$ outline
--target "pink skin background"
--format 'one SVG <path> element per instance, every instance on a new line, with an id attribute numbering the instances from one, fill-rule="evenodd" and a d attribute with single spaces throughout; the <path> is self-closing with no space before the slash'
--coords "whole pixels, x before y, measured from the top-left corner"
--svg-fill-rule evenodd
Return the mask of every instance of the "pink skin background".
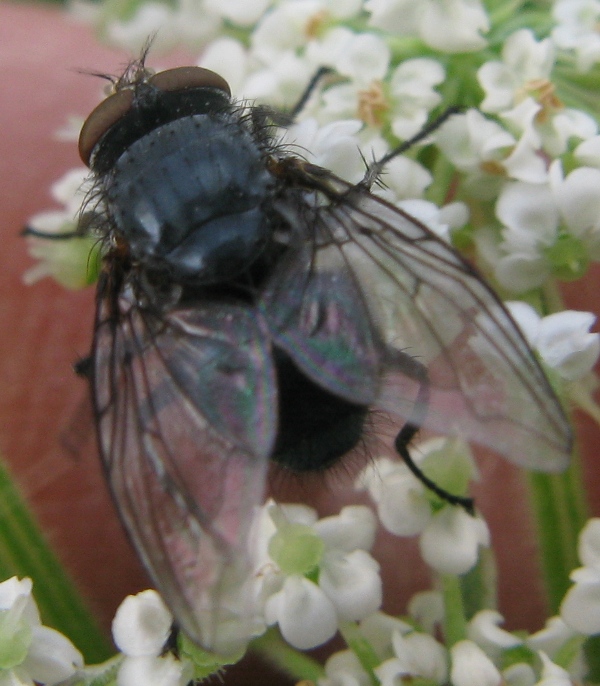
<path id="1" fill-rule="evenodd" d="M 22 273 L 33 264 L 18 233 L 32 214 L 53 207 L 48 187 L 67 170 L 80 164 L 75 144 L 55 141 L 52 134 L 66 123 L 68 114 L 85 116 L 101 97 L 102 82 L 77 72 L 78 68 L 118 74 L 130 56 L 99 45 L 88 28 L 73 21 L 55 8 L 0 3 L 0 181 L 0 229 L 2 237 L 0 279 L 0 450 L 52 543 L 103 626 L 108 630 L 114 611 L 125 595 L 146 588 L 149 584 L 122 531 L 104 484 L 89 420 L 77 421 L 86 393 L 85 384 L 74 375 L 71 364 L 89 351 L 93 311 L 93 288 L 69 293 L 48 278 L 31 287 L 23 285 Z M 521 482 L 523 475 L 504 460 L 485 455 L 480 463 L 483 478 L 476 491 L 478 505 L 489 520 L 500 571 L 499 604 L 510 628 L 539 629 L 546 615 L 540 595 L 533 533 Z M 414 540 L 402 543 L 381 533 L 374 552 L 384 567 L 386 610 L 401 613 L 411 593 L 428 588 L 427 572 L 419 561 Z M 585 470 L 593 513 L 600 516 L 600 463 L 598 459 L 600 432 L 587 417 L 577 416 L 577 428 L 586 455 Z M 309 499 L 324 512 L 335 512 L 350 496 L 336 494 L 336 475 L 324 486 L 316 479 L 295 486 L 285 479 L 277 494 L 289 500 Z M 598 289 L 600 270 L 563 289 L 570 307 L 600 312 Z M 152 66 L 174 66 L 187 63 L 184 54 L 151 60 Z M 76 456 L 64 449 L 64 436 L 71 437 L 78 431 Z"/>

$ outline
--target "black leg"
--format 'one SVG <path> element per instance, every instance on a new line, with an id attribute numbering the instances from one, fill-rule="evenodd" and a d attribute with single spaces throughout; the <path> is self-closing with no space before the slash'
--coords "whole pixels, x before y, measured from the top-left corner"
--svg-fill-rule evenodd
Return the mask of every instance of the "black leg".
<path id="1" fill-rule="evenodd" d="M 289 112 L 290 124 L 294 121 L 298 114 L 302 111 L 308 100 L 324 76 L 333 73 L 333 69 L 326 67 L 320 67 L 310 80 L 304 91 L 296 103 Z"/>
<path id="2" fill-rule="evenodd" d="M 418 480 L 441 499 L 453 505 L 461 506 L 470 515 L 474 516 L 474 502 L 472 498 L 460 496 L 450 493 L 438 485 L 424 474 L 411 457 L 408 448 L 410 443 L 423 424 L 428 411 L 429 401 L 429 381 L 426 367 L 413 358 L 402 353 L 401 365 L 405 373 L 419 382 L 420 386 L 415 402 L 412 415 L 399 432 L 394 442 L 395 449 L 402 458 L 406 465 Z"/>
<path id="3" fill-rule="evenodd" d="M 444 111 L 441 115 L 428 124 L 414 136 L 389 152 L 380 159 L 370 164 L 368 167 L 364 177 L 360 183 L 360 185 L 370 189 L 373 184 L 382 172 L 385 166 L 390 160 L 406 151 L 438 129 L 449 117 L 461 111 L 460 107 L 450 107 Z"/>
<path id="4" fill-rule="evenodd" d="M 26 226 L 21 232 L 21 236 L 31 236 L 48 240 L 69 240 L 75 238 L 80 238 L 84 236 L 79 230 L 61 233 L 49 233 Z"/>

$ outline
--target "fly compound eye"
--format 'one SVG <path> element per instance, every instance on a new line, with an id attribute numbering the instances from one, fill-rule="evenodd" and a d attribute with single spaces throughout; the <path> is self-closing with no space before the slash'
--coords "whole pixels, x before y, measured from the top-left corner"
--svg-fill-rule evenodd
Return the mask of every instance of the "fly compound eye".
<path id="1" fill-rule="evenodd" d="M 86 120 L 82 128 L 79 139 L 79 153 L 83 162 L 89 167 L 94 149 L 106 132 L 128 113 L 132 108 L 136 94 L 136 88 L 125 87 L 108 97 L 95 108 Z M 210 70 L 198 67 L 191 67 L 187 66 L 166 70 L 143 79 L 145 83 L 162 92 L 175 92 L 201 88 L 210 88 L 222 91 L 230 98 L 231 93 L 228 83 L 221 76 Z"/>
<path id="2" fill-rule="evenodd" d="M 175 91 L 196 88 L 215 88 L 224 91 L 229 97 L 231 94 L 230 87 L 224 78 L 212 71 L 201 67 L 186 66 L 167 70 L 157 73 L 149 78 L 148 82 L 157 88 L 164 91 Z"/>
<path id="3" fill-rule="evenodd" d="M 123 89 L 108 97 L 97 106 L 86 119 L 80 133 L 78 146 L 80 157 L 89 168 L 92 152 L 98 142 L 106 132 L 130 110 L 134 99 L 134 92 L 130 89 Z"/>

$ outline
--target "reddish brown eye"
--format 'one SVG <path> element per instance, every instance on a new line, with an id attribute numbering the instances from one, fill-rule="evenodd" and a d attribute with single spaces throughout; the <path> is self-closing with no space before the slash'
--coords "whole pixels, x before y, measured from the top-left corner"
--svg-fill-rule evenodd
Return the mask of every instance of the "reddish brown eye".
<path id="1" fill-rule="evenodd" d="M 118 121 L 130 110 L 134 99 L 134 90 L 130 88 L 124 88 L 106 99 L 97 106 L 87 118 L 82 128 L 79 139 L 79 154 L 84 163 L 89 167 L 91 155 L 100 138 Z M 210 70 L 199 67 L 187 66 L 162 71 L 150 77 L 147 82 L 162 91 L 171 92 L 196 88 L 214 88 L 224 91 L 229 97 L 231 94 L 229 85 L 221 76 Z"/>
<path id="2" fill-rule="evenodd" d="M 230 89 L 228 83 L 218 74 L 210 70 L 199 67 L 189 66 L 170 69 L 160 72 L 150 77 L 149 82 L 156 87 L 164 91 L 173 91 L 204 87 L 207 88 L 216 88 L 224 91 L 227 95 L 231 95 Z"/>
<path id="3" fill-rule="evenodd" d="M 80 132 L 78 147 L 80 156 L 83 162 L 89 167 L 90 159 L 93 149 L 105 132 L 130 110 L 134 96 L 132 89 L 126 89 L 109 96 L 96 107 L 87 118 Z"/>

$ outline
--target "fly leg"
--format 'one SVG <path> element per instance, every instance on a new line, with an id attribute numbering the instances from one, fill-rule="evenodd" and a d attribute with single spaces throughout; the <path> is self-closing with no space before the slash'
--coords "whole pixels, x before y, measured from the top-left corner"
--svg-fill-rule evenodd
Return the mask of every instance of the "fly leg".
<path id="1" fill-rule="evenodd" d="M 405 152 L 434 132 L 452 115 L 460 112 L 462 108 L 456 107 L 450 107 L 432 121 L 424 126 L 416 135 L 404 142 L 389 152 L 380 159 L 373 162 L 368 166 L 364 176 L 359 185 L 369 190 L 381 174 L 387 163 L 395 157 Z"/>
<path id="2" fill-rule="evenodd" d="M 429 381 L 426 367 L 413 358 L 403 355 L 403 367 L 405 372 L 419 382 L 419 388 L 411 416 L 401 429 L 395 439 L 394 444 L 396 450 L 410 470 L 419 481 L 441 499 L 453 505 L 461 506 L 469 514 L 474 515 L 474 502 L 472 498 L 456 495 L 445 490 L 424 474 L 411 457 L 408 447 L 410 443 L 423 424 L 428 411 L 429 401 Z"/>

